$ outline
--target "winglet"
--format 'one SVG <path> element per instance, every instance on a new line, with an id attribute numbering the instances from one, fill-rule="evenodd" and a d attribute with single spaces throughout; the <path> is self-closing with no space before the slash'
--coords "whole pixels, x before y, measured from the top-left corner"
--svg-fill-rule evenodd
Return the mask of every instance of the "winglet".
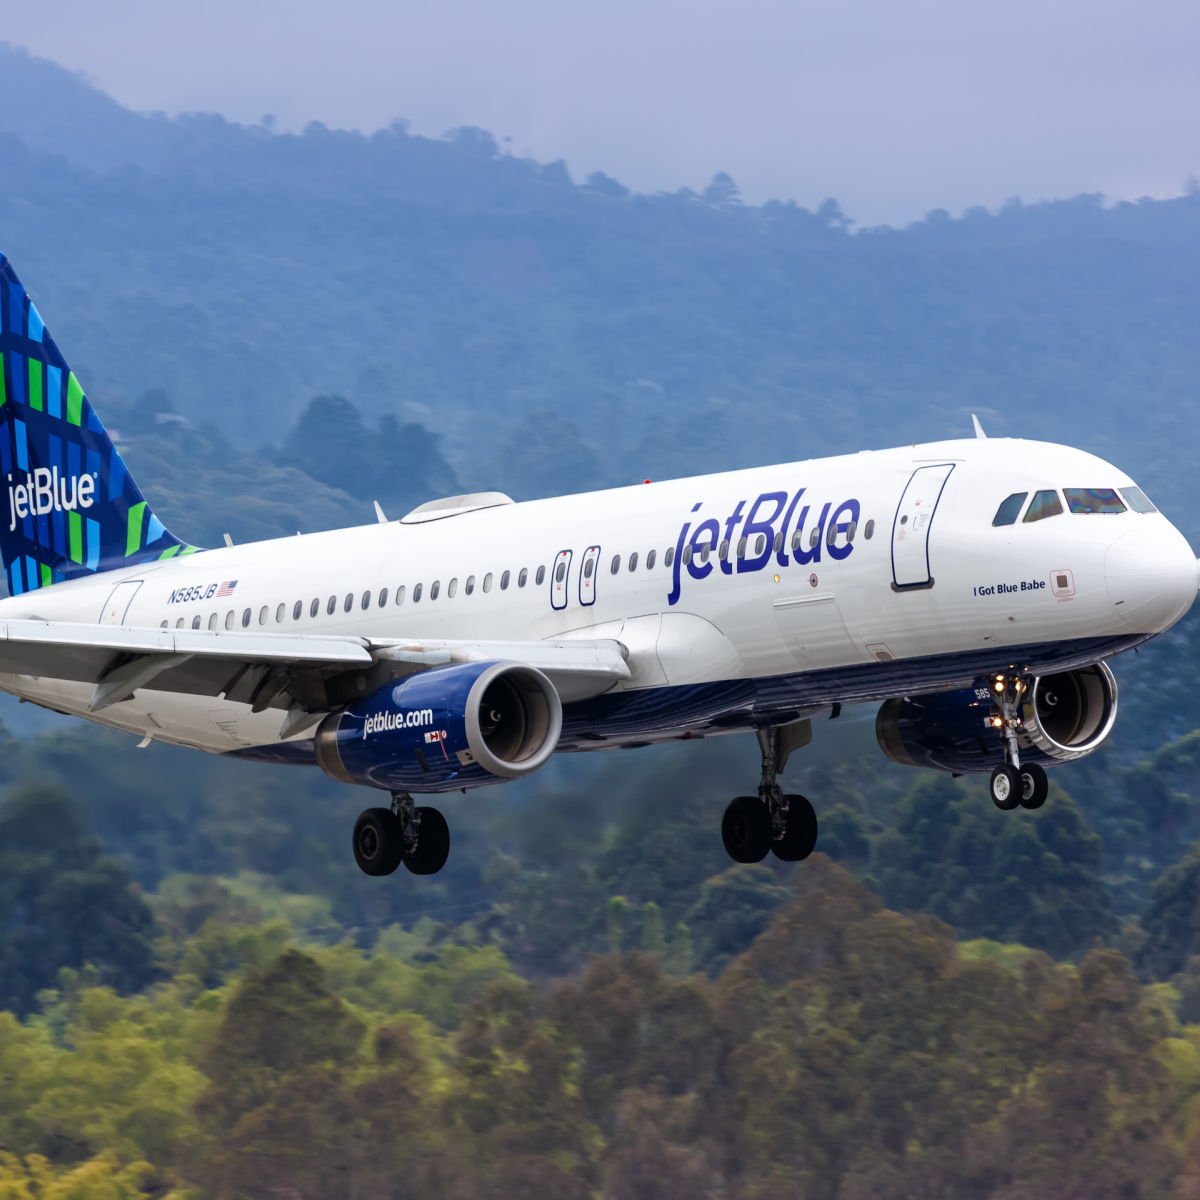
<path id="1" fill-rule="evenodd" d="M 388 523 L 388 519 L 385 514 L 378 500 L 374 500 L 373 503 L 377 521 L 379 524 L 384 524 Z"/>
<path id="2" fill-rule="evenodd" d="M 986 439 L 987 436 L 978 418 L 975 414 L 971 414 L 971 418 L 976 438 L 979 439 Z"/>

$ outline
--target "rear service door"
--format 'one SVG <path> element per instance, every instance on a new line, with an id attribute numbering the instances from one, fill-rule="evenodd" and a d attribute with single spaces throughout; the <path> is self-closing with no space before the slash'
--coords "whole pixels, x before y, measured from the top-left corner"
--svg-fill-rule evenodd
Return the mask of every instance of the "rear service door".
<path id="1" fill-rule="evenodd" d="M 114 587 L 107 600 L 101 613 L 99 623 L 111 625 L 123 625 L 130 605 L 135 595 L 142 585 L 143 580 L 121 582 Z"/>
<path id="2" fill-rule="evenodd" d="M 934 580 L 931 570 L 929 554 L 929 539 L 934 517 L 946 482 L 954 468 L 954 464 L 939 464 L 919 467 L 913 473 L 901 497 L 894 519 L 892 541 L 893 589 L 899 590 L 933 587 Z"/>

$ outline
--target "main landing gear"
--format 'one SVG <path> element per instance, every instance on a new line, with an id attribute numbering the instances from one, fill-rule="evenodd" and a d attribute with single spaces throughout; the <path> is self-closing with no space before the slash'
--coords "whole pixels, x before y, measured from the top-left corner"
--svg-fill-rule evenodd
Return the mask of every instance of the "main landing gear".
<path id="1" fill-rule="evenodd" d="M 1019 736 L 1022 725 L 1020 710 L 1022 699 L 1031 685 L 1030 677 L 1021 675 L 998 675 L 991 681 L 996 711 L 989 719 L 993 726 L 1000 731 L 1005 742 L 1005 762 L 994 769 L 990 778 L 990 795 L 997 808 L 1008 811 L 1021 807 L 1032 810 L 1042 807 L 1048 795 L 1048 782 L 1045 770 L 1037 763 L 1022 764 L 1020 759 Z"/>
<path id="2" fill-rule="evenodd" d="M 367 875 L 382 876 L 392 874 L 402 862 L 412 874 L 429 875 L 439 872 L 449 858 L 450 838 L 446 820 L 437 808 L 416 806 L 408 793 L 393 793 L 391 808 L 376 807 L 363 810 L 356 822 L 353 835 L 353 852 L 359 868 Z"/>
<path id="3" fill-rule="evenodd" d="M 818 819 L 811 803 L 802 794 L 784 794 L 777 780 L 793 750 L 807 743 L 811 734 L 810 722 L 803 721 L 758 731 L 758 738 L 762 754 L 762 776 L 757 796 L 738 796 L 729 805 L 723 817 L 721 831 L 725 849 L 734 862 L 758 863 L 770 852 L 783 861 L 793 862 L 805 859 L 813 852 L 818 838 Z"/>

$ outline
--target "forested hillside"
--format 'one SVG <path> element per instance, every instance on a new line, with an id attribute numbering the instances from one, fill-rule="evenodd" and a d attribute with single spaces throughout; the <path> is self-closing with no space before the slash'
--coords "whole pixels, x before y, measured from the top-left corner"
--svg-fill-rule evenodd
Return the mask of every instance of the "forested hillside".
<path id="1" fill-rule="evenodd" d="M 65 721 L 38 732 L 14 703 L 0 728 L 0 1198 L 18 1200 L 379 1197 L 832 1200 L 1200 1197 L 1200 615 L 1116 665 L 1122 714 L 1102 751 L 1053 774 L 1043 810 L 999 813 L 979 784 L 892 766 L 875 746 L 871 713 L 848 709 L 791 760 L 787 783 L 818 805 L 823 854 L 802 865 L 730 866 L 716 833 L 722 807 L 758 777 L 758 749 L 744 735 L 628 753 L 559 757 L 527 781 L 447 800 L 454 850 L 440 876 L 367 879 L 353 866 L 348 835 L 365 796 L 312 770 L 227 762 Z M 1064 439 L 1121 462 L 1200 546 L 1200 504 L 1191 485 L 1200 413 L 1200 196 L 1107 207 L 1098 196 L 863 231 L 831 201 L 812 213 L 784 201 L 749 207 L 721 175 L 703 194 L 631 195 L 614 180 L 512 157 L 481 129 L 416 138 L 401 123 L 371 137 L 314 126 L 296 136 L 199 115 L 173 120 L 130 113 L 60 69 L 0 46 L 0 239 L 156 507 L 179 534 L 206 545 L 360 522 L 457 490 L 501 487 L 518 497 L 969 432 L 973 411 L 993 433 Z"/>

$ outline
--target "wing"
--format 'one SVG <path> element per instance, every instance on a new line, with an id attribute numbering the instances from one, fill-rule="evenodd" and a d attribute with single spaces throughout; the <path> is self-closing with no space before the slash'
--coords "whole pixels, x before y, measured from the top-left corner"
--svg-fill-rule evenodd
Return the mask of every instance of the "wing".
<path id="1" fill-rule="evenodd" d="M 272 707 L 287 710 L 280 738 L 296 733 L 321 715 L 397 678 L 454 663 L 503 659 L 532 665 L 547 673 L 565 703 L 597 695 L 630 678 L 624 646 L 613 640 L 516 642 L 384 639 L 229 631 L 137 628 L 24 620 L 0 621 L 0 673 L 73 681 L 94 685 L 88 708 L 92 713 L 129 699 L 137 689 L 215 696 L 250 704 L 256 712 Z"/>

